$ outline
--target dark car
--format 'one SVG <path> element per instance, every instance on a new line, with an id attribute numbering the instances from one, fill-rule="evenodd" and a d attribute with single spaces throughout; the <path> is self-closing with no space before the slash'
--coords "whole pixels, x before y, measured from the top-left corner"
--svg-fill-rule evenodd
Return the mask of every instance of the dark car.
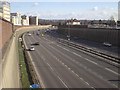
<path id="1" fill-rule="evenodd" d="M 34 42 L 36 43 L 30 44 L 33 45 L 39 45 L 39 42 Z"/>

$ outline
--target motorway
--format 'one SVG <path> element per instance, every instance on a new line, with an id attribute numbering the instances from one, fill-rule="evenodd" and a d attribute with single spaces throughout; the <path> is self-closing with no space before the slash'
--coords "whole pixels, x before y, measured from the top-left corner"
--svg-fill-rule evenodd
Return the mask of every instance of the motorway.
<path id="1" fill-rule="evenodd" d="M 29 32 L 33 35 L 29 36 L 28 37 L 28 33 L 25 33 L 23 39 L 24 37 L 25 44 L 27 48 L 29 48 L 31 44 L 36 42 L 39 41 L 40 45 L 36 45 L 35 47 L 35 51 L 27 51 L 30 55 L 38 74 L 39 80 L 41 82 L 41 86 L 44 88 L 91 88 L 94 90 L 96 90 L 96 88 L 118 88 L 119 85 L 118 84 L 120 80 L 119 80 L 120 75 L 118 72 L 118 68 L 105 62 L 99 58 L 89 55 L 77 50 L 61 44 L 57 43 L 57 40 L 47 35 L 43 36 L 39 35 L 41 36 L 34 34 L 37 33 Z"/>

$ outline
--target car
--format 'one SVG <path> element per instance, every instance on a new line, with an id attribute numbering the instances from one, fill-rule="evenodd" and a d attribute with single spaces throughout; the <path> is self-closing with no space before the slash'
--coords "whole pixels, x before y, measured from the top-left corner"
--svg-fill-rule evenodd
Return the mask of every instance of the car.
<path id="1" fill-rule="evenodd" d="M 34 42 L 36 43 L 32 43 L 31 45 L 39 45 L 39 42 Z"/>
<path id="2" fill-rule="evenodd" d="M 30 49 L 28 50 L 33 51 L 35 50 L 34 46 L 30 46 Z"/>
<path id="3" fill-rule="evenodd" d="M 72 37 L 76 40 L 80 38 L 78 37 Z"/>
<path id="4" fill-rule="evenodd" d="M 42 38 L 44 35 L 45 34 L 41 34 Z"/>
<path id="5" fill-rule="evenodd" d="M 28 35 L 29 36 L 31 36 L 30 32 Z"/>
<path id="6" fill-rule="evenodd" d="M 111 47 L 112 45 L 112 44 L 108 42 L 104 42 L 103 45 L 106 46 Z"/>
<path id="7" fill-rule="evenodd" d="M 36 33 L 36 35 L 39 35 L 39 33 Z"/>

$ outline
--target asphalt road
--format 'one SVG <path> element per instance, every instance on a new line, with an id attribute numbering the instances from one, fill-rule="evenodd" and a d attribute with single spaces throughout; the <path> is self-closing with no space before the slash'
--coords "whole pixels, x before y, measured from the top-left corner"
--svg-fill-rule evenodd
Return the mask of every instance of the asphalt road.
<path id="1" fill-rule="evenodd" d="M 118 83 L 120 83 L 120 77 L 119 79 L 120 74 L 118 72 L 118 68 L 109 64 L 105 62 L 99 58 L 91 56 L 79 51 L 74 49 L 67 46 L 62 45 L 56 42 L 57 41 L 51 38 L 48 38 L 48 36 L 44 36 L 42 37 L 41 35 L 39 36 L 32 32 L 31 33 L 32 35 L 30 36 L 26 33 L 24 37 L 25 42 L 27 46 L 27 48 L 29 48 L 31 44 L 37 41 L 39 41 L 40 45 L 35 46 L 35 51 L 27 51 L 29 52 L 31 56 L 36 69 L 37 69 L 37 73 L 39 74 L 39 80 L 43 82 L 42 83 L 44 86 L 44 88 L 92 88 L 95 90 L 95 88 L 118 88 Z"/>
<path id="2" fill-rule="evenodd" d="M 71 41 L 72 41 L 81 45 L 84 46 L 92 48 L 92 49 L 100 51 L 106 54 L 110 53 L 109 54 L 109 55 L 119 57 L 119 53 L 120 49 L 119 47 L 115 46 L 112 45 L 111 47 L 107 47 L 103 45 L 103 43 L 94 42 L 94 41 L 87 40 L 77 37 L 70 37 Z M 68 38 L 64 35 L 59 34 L 57 31 L 58 30 L 51 30 L 51 32 L 47 32 L 47 34 L 52 35 L 54 37 L 58 37 L 66 39 Z"/>

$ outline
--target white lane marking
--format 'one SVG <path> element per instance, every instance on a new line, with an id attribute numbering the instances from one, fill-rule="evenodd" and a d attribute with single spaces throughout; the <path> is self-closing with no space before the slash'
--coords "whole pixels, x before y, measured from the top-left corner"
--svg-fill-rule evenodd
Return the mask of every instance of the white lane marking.
<path id="1" fill-rule="evenodd" d="M 69 50 L 59 45 L 56 46 L 60 47 L 65 50 L 69 52 Z"/>
<path id="2" fill-rule="evenodd" d="M 85 58 L 84 59 L 94 64 L 99 65 L 97 63 L 89 59 Z"/>
<path id="3" fill-rule="evenodd" d="M 77 56 L 82 57 L 82 56 L 74 52 L 72 52 L 73 54 Z"/>
<path id="4" fill-rule="evenodd" d="M 68 87 L 62 79 L 58 76 L 59 80 L 63 83 L 66 88 L 68 88 Z"/>
<path id="5" fill-rule="evenodd" d="M 90 84 L 88 82 L 84 82 L 88 85 Z"/>
<path id="6" fill-rule="evenodd" d="M 120 75 L 120 74 L 119 74 L 116 72 L 108 68 L 104 68 L 107 70 L 117 75 Z"/>
<path id="7" fill-rule="evenodd" d="M 54 71 L 50 64 L 47 63 L 47 65 L 52 69 L 50 70 Z"/>

